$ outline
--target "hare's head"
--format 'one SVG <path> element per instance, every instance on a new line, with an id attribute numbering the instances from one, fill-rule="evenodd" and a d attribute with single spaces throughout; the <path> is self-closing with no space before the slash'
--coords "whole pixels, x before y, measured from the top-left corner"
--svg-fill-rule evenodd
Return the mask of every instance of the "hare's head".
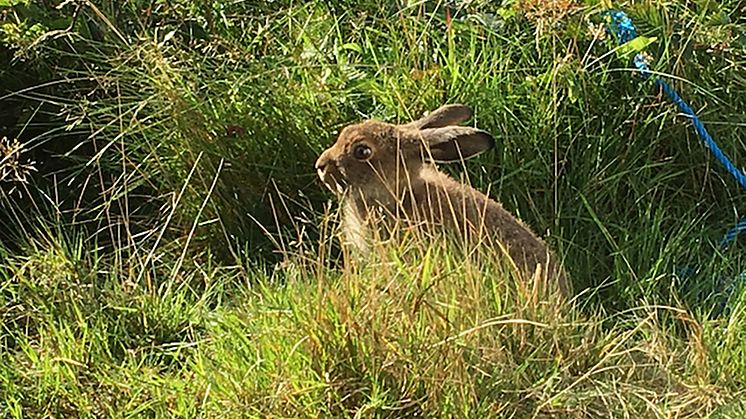
<path id="1" fill-rule="evenodd" d="M 420 171 L 423 166 L 432 162 L 444 162 L 461 161 L 486 151 L 494 146 L 494 141 L 490 134 L 478 129 L 455 125 L 471 118 L 471 109 L 464 105 L 454 104 L 441 107 L 419 120 L 403 125 L 397 125 L 371 120 L 345 127 L 334 144 L 322 153 L 315 165 L 321 179 L 333 192 L 342 193 L 349 187 L 354 187 L 364 193 L 379 196 L 386 194 L 398 194 L 418 180 Z"/>

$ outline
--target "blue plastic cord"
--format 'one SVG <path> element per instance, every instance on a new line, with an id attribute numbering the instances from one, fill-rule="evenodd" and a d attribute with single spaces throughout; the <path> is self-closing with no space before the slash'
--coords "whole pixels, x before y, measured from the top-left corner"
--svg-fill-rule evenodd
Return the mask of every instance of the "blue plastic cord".
<path id="1" fill-rule="evenodd" d="M 619 43 L 623 44 L 628 42 L 637 37 L 636 29 L 632 21 L 625 12 L 621 11 L 607 10 L 603 15 L 611 17 L 609 26 L 617 38 Z"/>
<path id="2" fill-rule="evenodd" d="M 678 107 L 685 115 L 692 119 L 695 129 L 700 137 L 713 155 L 738 182 L 742 187 L 746 189 L 746 175 L 733 164 L 720 148 L 706 130 L 704 126 L 694 112 L 682 98 L 662 79 L 656 77 L 655 81 L 656 85 L 660 86 L 667 95 Z M 719 245 L 723 248 L 727 248 L 737 237 L 739 233 L 746 231 L 746 219 L 742 219 L 737 225 L 726 232 L 725 236 L 721 240 Z"/>
<path id="3" fill-rule="evenodd" d="M 746 190 L 746 175 L 733 164 L 709 134 L 700 120 L 688 104 L 680 97 L 678 93 L 661 78 L 656 77 L 655 82 L 677 106 L 681 112 L 691 119 L 697 133 L 711 153 L 736 180 Z M 608 30 L 613 33 L 620 44 L 624 44 L 633 40 L 637 35 L 636 29 L 630 18 L 622 11 L 610 10 L 602 14 L 608 18 Z M 726 308 L 728 296 L 732 295 L 735 288 L 738 283 L 746 282 L 746 272 L 743 272 L 726 286 L 723 292 L 726 298 L 720 300 L 714 309 L 713 314 L 720 315 Z M 746 219 L 742 219 L 735 227 L 728 230 L 720 242 L 721 248 L 726 248 L 735 240 L 739 233 L 746 232 Z M 647 57 L 642 51 L 634 56 L 633 63 L 643 78 L 648 78 L 652 76 L 649 66 Z M 694 274 L 697 270 L 687 267 L 677 267 L 676 271 L 678 275 L 685 277 Z"/>
<path id="4" fill-rule="evenodd" d="M 741 232 L 746 231 L 746 219 L 743 219 L 734 227 L 727 231 L 723 238 L 721 239 L 720 244 L 721 248 L 726 248 L 736 239 L 737 235 Z"/>
<path id="5" fill-rule="evenodd" d="M 704 126 L 694 112 L 684 100 L 666 82 L 659 78 L 655 80 L 656 85 L 660 86 L 668 96 L 678 107 L 685 115 L 692 119 L 696 131 L 705 144 L 710 150 L 713 155 L 739 183 L 742 187 L 746 189 L 746 175 L 734 165 L 724 153 L 706 130 Z"/>
<path id="6" fill-rule="evenodd" d="M 691 108 L 670 85 L 660 78 L 655 78 L 655 84 L 660 87 L 685 115 L 691 119 L 697 133 L 711 153 L 736 180 L 746 190 L 746 174 L 735 166 L 705 129 L 704 125 Z M 636 29 L 632 21 L 625 12 L 609 10 L 602 15 L 609 17 L 609 30 L 613 32 L 620 44 L 624 44 L 636 38 L 637 34 Z M 743 219 L 726 233 L 720 243 L 723 248 L 728 247 L 736 238 L 739 233 L 746 231 L 746 219 Z M 640 52 L 633 58 L 633 63 L 643 77 L 647 78 L 652 75 L 647 58 L 644 53 Z"/>

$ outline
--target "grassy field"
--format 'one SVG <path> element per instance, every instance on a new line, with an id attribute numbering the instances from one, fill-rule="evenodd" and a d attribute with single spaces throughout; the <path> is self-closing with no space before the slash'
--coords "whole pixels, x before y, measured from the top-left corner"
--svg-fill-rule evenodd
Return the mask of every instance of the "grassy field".
<path id="1" fill-rule="evenodd" d="M 724 249 L 718 241 L 746 212 L 746 193 L 711 156 L 688 122 L 653 84 L 637 75 L 602 25 L 603 2 L 590 0 L 312 1 L 147 0 L 71 2 L 0 0 L 0 417 L 555 417 L 746 418 L 746 242 L 743 236 Z M 560 301 L 534 283 L 518 280 L 489 249 L 468 258 L 442 244 L 425 242 L 377 243 L 365 264 L 346 258 L 336 239 L 337 207 L 316 178 L 312 163 L 344 125 L 369 117 L 404 123 L 444 103 L 466 103 L 475 109 L 475 123 L 495 135 L 497 149 L 448 172 L 489 193 L 541 234 L 563 258 L 576 292 L 572 301 Z M 648 49 L 652 67 L 687 99 L 736 166 L 746 163 L 746 10 L 741 2 L 640 0 L 619 3 L 633 18 L 641 35 L 658 38 Z"/>

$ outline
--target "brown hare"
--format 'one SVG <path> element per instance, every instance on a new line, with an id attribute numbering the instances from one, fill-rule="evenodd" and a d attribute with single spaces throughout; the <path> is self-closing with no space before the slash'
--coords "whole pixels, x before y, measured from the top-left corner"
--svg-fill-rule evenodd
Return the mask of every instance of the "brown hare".
<path id="1" fill-rule="evenodd" d="M 567 294 L 568 286 L 565 274 L 553 253 L 529 228 L 489 197 L 437 170 L 435 162 L 457 162 L 475 156 L 492 148 L 495 142 L 489 133 L 475 128 L 455 125 L 471 118 L 472 112 L 469 107 L 457 104 L 443 106 L 418 120 L 404 125 L 397 125 L 371 120 L 345 127 L 341 132 L 335 144 L 323 152 L 314 164 L 323 183 L 340 197 L 343 217 L 342 228 L 345 241 L 364 252 L 369 229 L 375 228 L 383 217 L 405 226 L 423 225 L 428 228 L 437 226 L 467 238 L 473 242 L 480 241 L 499 247 L 509 255 L 522 275 L 531 278 L 537 271 L 555 283 L 563 294 Z"/>

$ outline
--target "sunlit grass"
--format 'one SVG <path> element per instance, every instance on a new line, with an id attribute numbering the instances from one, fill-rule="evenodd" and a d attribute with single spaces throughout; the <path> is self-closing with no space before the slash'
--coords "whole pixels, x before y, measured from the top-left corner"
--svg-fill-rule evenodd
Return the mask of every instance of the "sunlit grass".
<path id="1" fill-rule="evenodd" d="M 6 415 L 66 414 L 189 416 L 195 415 L 310 416 L 500 416 L 566 415 L 582 417 L 633 414 L 645 417 L 706 415 L 724 406 L 737 410 L 743 369 L 740 353 L 744 343 L 736 324 L 743 324 L 743 304 L 737 302 L 726 317 L 717 321 L 698 319 L 682 306 L 642 305 L 612 316 L 576 310 L 577 301 L 566 302 L 531 279 L 519 279 L 500 255 L 484 252 L 461 256 L 446 244 L 408 240 L 375 244 L 369 258 L 330 269 L 323 253 L 315 259 L 305 252 L 284 253 L 285 261 L 270 274 L 253 268 L 210 267 L 209 259 L 182 270 L 175 276 L 153 276 L 154 288 L 135 287 L 135 273 L 109 272 L 102 257 L 80 252 L 81 244 L 53 241 L 22 258 L 11 258 L 5 266 L 2 389 Z"/>
<path id="2" fill-rule="evenodd" d="M 47 38 L 30 56 L 39 60 L 12 64 L 41 76 L 38 84 L 0 93 L 3 109 L 19 108 L 8 139 L 18 138 L 24 153 L 10 153 L 16 167 L 34 167 L 26 182 L 4 178 L 0 188 L 0 417 L 412 417 L 744 417 L 746 293 L 738 278 L 744 270 L 742 239 L 726 250 L 718 246 L 721 235 L 742 216 L 746 196 L 714 161 L 676 108 L 609 51 L 614 44 L 588 23 L 596 21 L 600 2 L 467 2 L 433 3 L 411 2 L 211 2 L 211 9 L 188 1 L 157 2 L 97 2 L 98 12 L 83 4 L 76 34 Z M 558 249 L 577 293 L 566 302 L 530 278 L 518 278 L 493 248 L 471 252 L 408 236 L 400 242 L 377 242 L 369 258 L 352 258 L 335 238 L 335 205 L 317 182 L 312 163 L 344 124 L 372 117 L 401 123 L 450 101 L 474 107 L 476 124 L 494 134 L 497 149 L 466 165 L 445 169 L 499 200 Z M 694 107 L 724 150 L 741 166 L 746 156 L 743 19 L 739 1 L 686 3 L 651 0 L 625 4 L 642 33 L 660 39 L 650 50 L 654 65 Z"/>

